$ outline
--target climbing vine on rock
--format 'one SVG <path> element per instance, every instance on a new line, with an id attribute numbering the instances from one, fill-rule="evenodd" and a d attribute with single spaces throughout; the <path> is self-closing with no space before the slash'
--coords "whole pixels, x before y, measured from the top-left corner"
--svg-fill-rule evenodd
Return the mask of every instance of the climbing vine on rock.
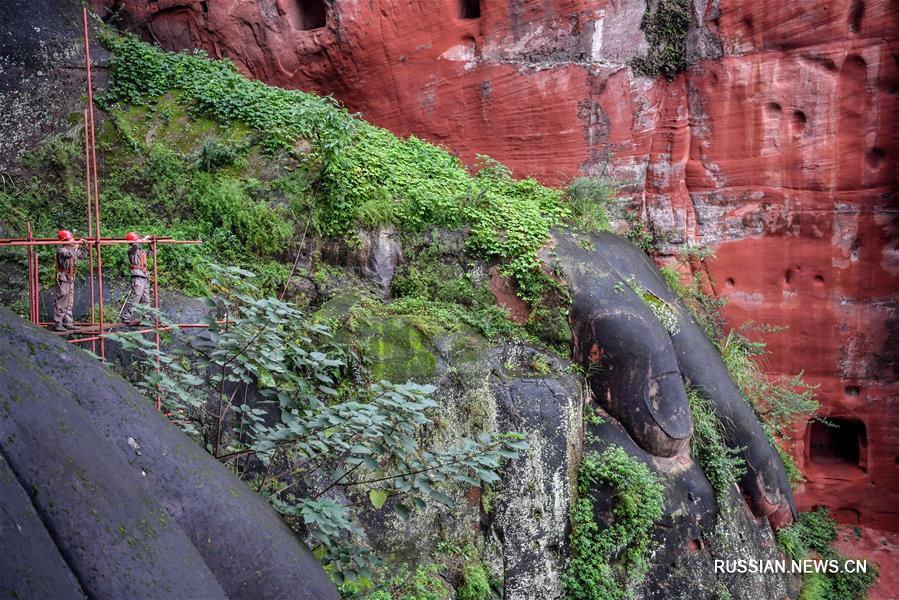
<path id="1" fill-rule="evenodd" d="M 646 465 L 617 446 L 611 446 L 601 453 L 591 452 L 585 455 L 581 463 L 578 476 L 578 498 L 571 508 L 571 560 L 563 580 L 570 599 L 577 600 L 615 600 L 629 597 L 635 588 L 643 579 L 648 569 L 646 556 L 651 540 L 650 533 L 655 522 L 661 518 L 664 506 L 663 486 Z M 614 498 L 611 522 L 604 528 L 595 521 L 593 493 L 596 487 L 609 486 Z"/>
<path id="2" fill-rule="evenodd" d="M 646 55 L 632 60 L 630 65 L 638 74 L 650 77 L 663 76 L 672 80 L 676 74 L 685 69 L 687 65 L 686 52 L 686 43 L 690 20 L 690 0 L 658 0 L 654 3 L 647 1 L 647 7 L 641 22 L 641 28 L 645 34 L 649 49 Z"/>
<path id="3" fill-rule="evenodd" d="M 488 157 L 480 157 L 473 176 L 458 159 L 445 150 L 411 136 L 404 140 L 351 115 L 332 100 L 293 90 L 283 90 L 241 77 L 231 62 L 209 60 L 204 54 L 168 53 L 130 37 L 108 37 L 107 42 L 114 54 L 106 105 L 151 103 L 176 89 L 192 111 L 223 123 L 241 123 L 259 135 L 265 148 L 272 152 L 286 151 L 322 175 L 316 186 L 317 199 L 310 207 L 313 230 L 322 236 L 353 238 L 358 227 L 394 224 L 403 232 L 420 232 L 429 227 L 468 228 L 468 246 L 482 257 L 498 261 L 503 274 L 515 281 L 518 295 L 530 303 L 538 303 L 553 287 L 553 280 L 543 272 L 536 252 L 546 241 L 550 228 L 573 216 L 571 206 L 560 191 L 540 185 L 534 179 L 515 180 L 507 168 Z M 312 152 L 302 151 L 304 141 L 312 144 Z"/>

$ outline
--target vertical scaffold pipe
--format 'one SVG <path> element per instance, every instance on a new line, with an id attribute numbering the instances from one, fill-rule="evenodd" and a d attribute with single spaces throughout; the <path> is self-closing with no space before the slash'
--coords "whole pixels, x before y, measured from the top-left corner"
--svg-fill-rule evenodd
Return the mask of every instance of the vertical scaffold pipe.
<path id="1" fill-rule="evenodd" d="M 83 117 L 84 129 L 85 155 L 86 191 L 86 197 L 88 234 L 89 238 L 93 238 L 93 220 L 91 184 L 91 174 L 92 172 L 90 159 L 89 128 L 89 119 L 87 109 L 84 109 Z M 96 300 L 95 296 L 94 277 L 94 250 L 92 246 L 89 246 L 89 272 L 90 294 L 90 327 L 93 328 L 96 323 L 95 304 Z M 91 342 L 92 352 L 96 354 L 96 341 Z"/>
<path id="2" fill-rule="evenodd" d="M 88 26 L 88 13 L 86 5 L 83 9 L 83 19 L 88 101 L 88 111 L 90 131 L 90 140 L 94 202 L 94 242 L 97 252 L 97 269 L 99 316 L 100 356 L 105 359 L 104 320 L 104 296 L 102 271 L 101 232 L 99 212 L 99 190 L 97 168 L 95 134 L 94 110 Z"/>
<path id="3" fill-rule="evenodd" d="M 156 358 L 157 370 L 158 374 L 161 370 L 161 365 L 159 353 L 160 351 L 160 338 L 159 329 L 160 325 L 159 318 L 159 303 L 158 280 L 158 276 L 157 241 L 156 236 L 153 236 L 152 241 L 153 273 L 153 284 L 154 304 L 155 312 L 154 316 L 155 322 L 155 339 L 157 354 Z M 157 383 L 156 403 L 157 410 L 161 410 L 161 398 L 159 386 Z"/>
<path id="4" fill-rule="evenodd" d="M 38 324 L 37 312 L 36 308 L 35 285 L 36 274 L 34 272 L 34 252 L 33 247 L 29 244 L 27 257 L 28 265 L 29 304 L 30 319 L 34 324 Z M 30 243 L 32 239 L 31 223 L 27 222 L 27 239 Z"/>

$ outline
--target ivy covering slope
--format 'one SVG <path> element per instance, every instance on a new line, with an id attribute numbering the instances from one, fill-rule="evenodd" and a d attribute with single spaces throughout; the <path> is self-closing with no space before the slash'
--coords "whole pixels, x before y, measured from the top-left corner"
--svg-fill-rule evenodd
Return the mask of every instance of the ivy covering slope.
<path id="1" fill-rule="evenodd" d="M 619 446 L 610 446 L 601 453 L 591 452 L 585 455 L 579 467 L 578 482 L 578 498 L 571 508 L 571 561 L 563 578 L 568 597 L 574 600 L 618 600 L 631 597 L 635 589 L 643 580 L 648 570 L 647 553 L 654 524 L 662 516 L 664 505 L 663 488 L 658 479 L 642 461 L 629 455 Z M 597 484 L 610 487 L 615 497 L 611 523 L 602 529 L 595 520 L 593 495 Z"/>
<path id="2" fill-rule="evenodd" d="M 399 138 L 352 115 L 329 98 L 268 86 L 241 76 L 231 62 L 210 60 L 202 54 L 167 53 L 131 37 L 110 37 L 107 42 L 113 52 L 110 89 L 104 101 L 111 107 L 119 103 L 137 105 L 154 103 L 172 90 L 179 90 L 179 99 L 191 111 L 225 125 L 239 123 L 247 127 L 269 153 L 284 152 L 300 161 L 314 179 L 306 205 L 313 229 L 324 236 L 352 236 L 359 225 L 395 224 L 404 232 L 421 231 L 430 226 L 454 228 L 470 226 L 469 246 L 488 259 L 500 259 L 504 272 L 518 284 L 518 292 L 525 300 L 537 300 L 548 286 L 535 254 L 546 239 L 550 228 L 573 215 L 570 207 L 562 201 L 562 193 L 531 180 L 515 180 L 504 166 L 483 156 L 478 173 L 472 177 L 458 159 L 442 149 L 413 137 Z M 312 145 L 310 149 L 298 143 L 303 139 Z"/>

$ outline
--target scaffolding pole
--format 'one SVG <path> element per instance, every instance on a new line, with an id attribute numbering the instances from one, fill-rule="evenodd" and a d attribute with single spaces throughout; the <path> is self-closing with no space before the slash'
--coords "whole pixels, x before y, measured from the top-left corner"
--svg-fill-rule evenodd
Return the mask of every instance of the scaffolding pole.
<path id="1" fill-rule="evenodd" d="M 105 323 L 102 263 L 102 246 L 107 245 L 136 243 L 132 240 L 118 238 L 102 237 L 101 230 L 98 175 L 93 94 L 87 7 L 83 8 L 85 60 L 87 76 L 87 106 L 83 111 L 85 155 L 86 214 L 89 245 L 90 322 L 70 334 L 90 333 L 94 335 L 69 339 L 68 343 L 77 344 L 90 342 L 95 353 L 99 341 L 99 356 L 105 359 L 105 339 L 117 325 Z M 0 239 L 0 248 L 26 247 L 27 251 L 29 316 L 33 324 L 40 326 L 49 325 L 40 320 L 40 283 L 37 247 L 70 245 L 71 241 L 54 238 L 34 238 L 30 221 L 26 226 L 26 237 Z M 201 240 L 178 240 L 168 237 L 153 236 L 142 239 L 139 243 L 149 242 L 153 258 L 153 286 L 155 315 L 154 327 L 122 332 L 119 335 L 142 335 L 154 332 L 157 351 L 156 365 L 157 371 L 161 370 L 159 351 L 161 347 L 160 332 L 171 329 L 207 328 L 209 324 L 193 323 L 183 323 L 161 326 L 159 316 L 158 260 L 157 253 L 159 244 L 201 244 Z M 161 409 L 161 395 L 157 389 L 156 401 L 157 409 Z M 99 316 L 95 313 L 98 304 Z"/>
<path id="2" fill-rule="evenodd" d="M 86 198 L 88 233 L 90 238 L 94 238 L 93 229 L 93 223 L 91 189 L 91 176 L 90 145 L 88 131 L 89 127 L 88 120 L 88 111 L 85 107 L 83 117 L 85 149 Z M 90 323 L 93 327 L 96 318 L 95 311 L 94 265 L 94 249 L 89 244 L 88 249 L 89 253 L 90 273 L 89 279 L 90 285 Z M 92 352 L 96 354 L 96 342 L 92 342 Z"/>

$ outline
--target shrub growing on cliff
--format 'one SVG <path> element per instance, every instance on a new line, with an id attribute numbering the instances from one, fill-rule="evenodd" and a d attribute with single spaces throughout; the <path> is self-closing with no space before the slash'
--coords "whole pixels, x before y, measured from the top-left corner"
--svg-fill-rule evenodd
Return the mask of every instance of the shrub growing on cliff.
<path id="1" fill-rule="evenodd" d="M 740 449 L 728 447 L 724 441 L 724 430 L 721 422 L 714 413 L 709 401 L 696 389 L 691 387 L 688 392 L 694 431 L 691 441 L 691 455 L 697 460 L 716 493 L 719 506 L 725 506 L 729 501 L 728 496 L 730 491 L 745 471 L 745 464 L 740 455 Z"/>
<path id="2" fill-rule="evenodd" d="M 428 415 L 437 405 L 430 397 L 434 387 L 381 381 L 362 386 L 346 378 L 344 351 L 329 343 L 330 331 L 322 325 L 312 325 L 300 311 L 274 298 L 257 298 L 251 273 L 233 268 L 218 271 L 213 281 L 217 313 L 225 323 L 213 323 L 201 337 L 174 332 L 175 340 L 161 353 L 145 338 L 120 334 L 116 339 L 143 357 L 147 372 L 139 385 L 150 394 L 160 394 L 166 411 L 210 452 L 254 485 L 295 527 L 309 535 L 324 563 L 331 566 L 334 578 L 368 576 L 368 554 L 353 541 L 361 533 L 354 521 L 354 505 L 366 501 L 379 510 L 387 504 L 403 515 L 432 501 L 452 505 L 447 486 L 454 484 L 477 485 L 499 481 L 496 471 L 504 458 L 513 458 L 525 445 L 518 434 L 482 434 L 477 440 L 465 439 L 456 447 L 427 450 L 419 445 L 417 431 L 432 424 Z M 254 390 L 261 402 L 246 399 Z M 271 403 L 273 410 L 262 409 L 263 403 Z M 163 368 L 156 372 L 157 359 Z"/>
<path id="3" fill-rule="evenodd" d="M 654 474 L 639 460 L 629 455 L 620 447 L 611 446 L 601 453 L 591 452 L 585 455 L 581 463 L 578 476 L 578 498 L 571 508 L 571 560 L 564 576 L 564 584 L 570 599 L 577 600 L 616 600 L 630 597 L 635 586 L 642 581 L 648 568 L 646 557 L 649 548 L 651 528 L 662 515 L 664 504 L 663 488 Z M 595 521 L 593 492 L 596 485 L 610 487 L 615 497 L 611 523 L 602 529 Z"/>
<path id="4" fill-rule="evenodd" d="M 206 115 L 223 124 L 241 123 L 259 136 L 264 147 L 272 152 L 286 152 L 306 165 L 310 173 L 317 173 L 316 198 L 307 208 L 315 232 L 324 236 L 353 236 L 359 223 L 370 225 L 392 222 L 405 232 L 419 232 L 428 227 L 469 228 L 468 246 L 485 258 L 498 260 L 504 274 L 516 281 L 518 295 L 535 304 L 553 287 L 552 280 L 543 273 L 536 252 L 548 237 L 549 228 L 572 216 L 570 205 L 561 200 L 561 193 L 531 180 L 514 180 L 506 168 L 487 157 L 480 157 L 473 177 L 457 158 L 442 149 L 413 137 L 401 139 L 350 115 L 330 98 L 272 87 L 242 77 L 229 61 L 211 61 L 202 54 L 167 53 L 129 37 L 109 37 L 105 40 L 114 53 L 110 86 L 105 102 L 113 112 L 117 103 L 151 104 L 172 90 L 178 90 L 180 100 L 197 115 Z M 304 141 L 312 142 L 311 152 L 302 150 Z"/>
<path id="5" fill-rule="evenodd" d="M 657 0 L 653 2 L 648 2 L 641 24 L 650 48 L 645 56 L 636 58 L 631 61 L 631 66 L 638 74 L 651 77 L 663 76 L 672 80 L 676 74 L 686 68 L 686 42 L 690 21 L 690 0 Z"/>
<path id="6" fill-rule="evenodd" d="M 841 567 L 838 573 L 814 573 L 806 576 L 804 587 L 800 596 L 804 600 L 862 600 L 868 597 L 868 591 L 877 578 L 877 569 L 869 564 L 867 573 L 847 572 L 843 570 L 842 565 L 846 559 L 834 549 L 833 544 L 837 536 L 836 524 L 825 507 L 811 512 L 800 513 L 798 520 L 791 527 L 780 530 L 777 535 L 778 542 L 788 558 L 797 561 L 809 558 L 819 557 L 825 560 L 836 560 Z"/>
<path id="7" fill-rule="evenodd" d="M 782 441 L 790 439 L 794 425 L 813 416 L 820 405 L 814 396 L 816 387 L 805 382 L 801 373 L 790 377 L 770 378 L 762 371 L 760 364 L 764 359 L 766 352 L 764 343 L 750 341 L 741 331 L 731 330 L 725 336 L 723 332 L 724 322 L 720 311 L 725 302 L 705 293 L 700 284 L 701 273 L 697 272 L 688 285 L 681 283 L 678 273 L 671 267 L 661 269 L 662 275 L 680 298 L 717 348 L 732 378 L 756 413 L 765 430 L 778 452 L 785 467 L 790 482 L 794 487 L 803 481 L 802 474 L 789 454 L 782 449 Z M 705 251 L 691 249 L 702 262 L 711 255 Z M 765 331 L 777 331 L 773 328 L 764 328 Z M 751 327 L 752 323 L 746 323 L 743 328 Z M 682 260 L 689 260 L 689 256 L 682 256 Z"/>
<path id="8" fill-rule="evenodd" d="M 578 177 L 573 180 L 566 189 L 564 197 L 571 205 L 574 224 L 580 229 L 587 232 L 598 231 L 606 231 L 610 229 L 609 214 L 609 209 L 614 193 L 614 186 L 604 179 L 592 177 Z"/>

